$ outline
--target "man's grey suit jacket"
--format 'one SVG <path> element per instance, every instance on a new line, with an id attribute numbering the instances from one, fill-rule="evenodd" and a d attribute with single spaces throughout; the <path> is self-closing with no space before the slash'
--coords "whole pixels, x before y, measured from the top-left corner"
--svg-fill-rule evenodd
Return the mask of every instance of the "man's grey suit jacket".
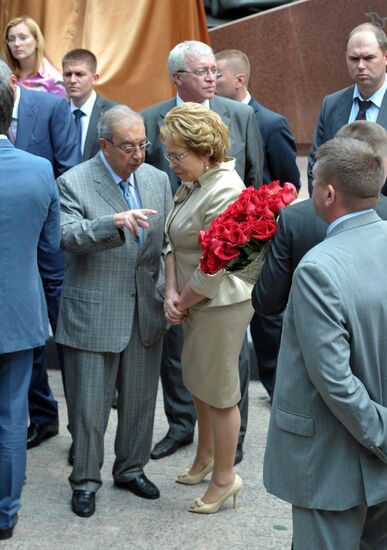
<path id="1" fill-rule="evenodd" d="M 100 149 L 99 141 L 98 136 L 98 123 L 101 117 L 105 112 L 111 108 L 116 105 L 116 103 L 102 97 L 97 94 L 96 100 L 93 107 L 87 132 L 85 142 L 83 154 L 82 158 L 84 162 L 94 157 Z"/>
<path id="2" fill-rule="evenodd" d="M 128 206 L 118 186 L 111 177 L 98 154 L 94 158 L 78 165 L 58 179 L 62 214 L 61 224 L 62 232 L 61 247 L 67 252 L 64 283 L 56 335 L 57 342 L 74 348 L 98 352 L 121 352 L 129 343 L 133 322 L 138 322 L 142 342 L 146 347 L 157 341 L 163 333 L 165 325 L 162 303 L 162 283 L 159 279 L 165 220 L 171 205 L 170 185 L 166 174 L 146 164 L 141 165 L 135 174 L 143 208 L 157 209 L 157 214 L 149 217 L 150 228 L 145 230 L 145 240 L 143 248 L 127 230 L 118 230 L 113 223 L 113 214 L 127 210 Z"/>
<path id="3" fill-rule="evenodd" d="M 346 220 L 335 227 L 325 240 L 308 252 L 295 271 L 284 323 L 264 465 L 264 483 L 267 490 L 282 499 L 301 507 L 325 510 L 344 510 L 361 504 L 371 506 L 387 500 L 387 255 L 380 252 L 387 249 L 387 224 L 372 210 Z"/>
<path id="4" fill-rule="evenodd" d="M 315 131 L 311 148 L 308 157 L 308 184 L 310 197 L 312 193 L 312 170 L 315 162 L 314 153 L 319 146 L 335 136 L 339 129 L 348 123 L 349 118 L 353 102 L 354 85 L 346 88 L 329 95 L 324 98 Z M 386 92 L 378 114 L 377 123 L 387 130 L 387 94 Z M 387 194 L 384 187 L 381 193 Z"/>
<path id="5" fill-rule="evenodd" d="M 221 97 L 215 96 L 210 101 L 210 108 L 221 116 L 222 120 L 229 129 L 231 145 L 229 154 L 236 158 L 236 170 L 246 186 L 258 187 L 262 184 L 263 164 L 263 152 L 261 139 L 257 126 L 254 112 L 252 108 L 239 102 Z M 148 108 L 141 113 L 144 120 L 147 137 L 151 144 L 147 152 L 146 161 L 150 164 L 162 170 L 167 173 L 171 183 L 172 193 L 175 193 L 179 184 L 179 180 L 164 156 L 166 150 L 160 139 L 160 128 L 164 123 L 164 117 L 176 104 L 176 97 Z"/>
<path id="6" fill-rule="evenodd" d="M 281 210 L 275 235 L 272 241 L 261 276 L 253 288 L 252 299 L 254 308 L 258 313 L 266 315 L 283 312 L 287 304 L 294 271 L 302 258 L 310 249 L 325 239 L 328 225 L 318 217 L 314 210 L 312 200 L 308 199 L 285 207 Z M 378 214 L 383 220 L 387 220 L 387 197 L 381 195 L 375 209 Z"/>

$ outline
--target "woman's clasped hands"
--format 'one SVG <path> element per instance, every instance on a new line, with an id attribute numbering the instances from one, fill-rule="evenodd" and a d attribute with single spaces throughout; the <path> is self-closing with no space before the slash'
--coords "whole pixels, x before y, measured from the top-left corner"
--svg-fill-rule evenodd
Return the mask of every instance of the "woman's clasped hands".
<path id="1" fill-rule="evenodd" d="M 166 320 L 173 325 L 181 324 L 185 322 L 188 314 L 188 309 L 184 309 L 181 305 L 181 297 L 177 291 L 171 291 L 165 296 L 164 305 L 164 311 Z"/>

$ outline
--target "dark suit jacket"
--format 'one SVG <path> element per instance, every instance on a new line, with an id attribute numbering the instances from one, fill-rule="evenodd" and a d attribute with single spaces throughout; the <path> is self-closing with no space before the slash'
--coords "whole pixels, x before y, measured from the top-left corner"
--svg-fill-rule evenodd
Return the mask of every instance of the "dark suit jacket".
<path id="1" fill-rule="evenodd" d="M 0 354 L 35 348 L 44 344 L 48 335 L 48 325 L 47 308 L 37 263 L 37 247 L 48 253 L 58 250 L 60 242 L 59 209 L 59 197 L 51 166 L 46 160 L 17 149 L 8 140 L 0 139 L 0 203 L 1 207 L 0 256 Z"/>
<path id="2" fill-rule="evenodd" d="M 46 93 L 27 89 L 20 86 L 20 100 L 18 112 L 17 135 L 15 144 L 17 148 L 42 157 L 50 161 L 54 170 L 55 178 L 78 163 L 77 131 L 73 117 L 65 99 L 50 93 Z"/>
<path id="3" fill-rule="evenodd" d="M 98 136 L 98 123 L 103 113 L 110 109 L 112 107 L 116 105 L 116 103 L 102 97 L 97 94 L 97 97 L 93 107 L 86 137 L 82 159 L 85 161 L 90 159 L 95 156 L 100 149 L 99 141 Z"/>
<path id="4" fill-rule="evenodd" d="M 310 199 L 282 208 L 273 241 L 260 278 L 254 286 L 252 294 L 253 305 L 256 312 L 264 315 L 282 312 L 285 308 L 288 300 L 293 274 L 299 262 L 306 253 L 317 244 L 325 239 L 328 225 L 317 216 L 313 207 L 312 200 Z M 386 196 L 382 196 L 374 209 L 382 219 L 387 220 L 387 200 Z"/>
<path id="5" fill-rule="evenodd" d="M 353 102 L 354 85 L 338 91 L 325 97 L 323 101 L 311 148 L 308 157 L 308 180 L 309 194 L 312 195 L 312 170 L 315 162 L 314 153 L 319 146 L 335 136 L 338 130 L 348 122 Z M 377 123 L 387 129 L 387 94 L 386 92 L 377 119 Z M 382 194 L 387 194 L 384 186 L 382 190 Z"/>
<path id="6" fill-rule="evenodd" d="M 296 163 L 296 147 L 294 137 L 289 128 L 287 119 L 281 115 L 268 109 L 251 97 L 249 104 L 254 110 L 263 145 L 264 154 L 263 183 L 269 183 L 275 180 L 279 180 L 282 184 L 286 182 L 291 182 L 300 190 L 300 175 L 298 167 Z"/>
<path id="7" fill-rule="evenodd" d="M 223 121 L 229 129 L 231 144 L 229 154 L 236 158 L 236 170 L 246 186 L 251 185 L 258 188 L 262 183 L 263 159 L 263 152 L 261 140 L 256 123 L 253 110 L 249 107 L 239 102 L 221 97 L 215 96 L 210 101 L 210 108 L 221 116 Z M 152 143 L 147 152 L 146 162 L 164 171 L 168 174 L 171 183 L 172 193 L 174 194 L 179 184 L 179 180 L 164 156 L 165 148 L 160 140 L 160 128 L 163 124 L 164 117 L 176 104 L 176 97 L 148 108 L 142 112 L 146 130 L 147 138 Z"/>

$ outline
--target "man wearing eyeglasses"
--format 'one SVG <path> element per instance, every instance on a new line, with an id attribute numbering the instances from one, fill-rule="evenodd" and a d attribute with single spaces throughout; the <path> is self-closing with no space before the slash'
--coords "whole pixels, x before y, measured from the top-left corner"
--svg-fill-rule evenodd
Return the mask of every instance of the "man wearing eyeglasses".
<path id="1" fill-rule="evenodd" d="M 74 443 L 74 465 L 69 480 L 73 491 L 72 511 L 79 516 L 88 517 L 95 512 L 95 493 L 102 484 L 100 472 L 104 457 L 103 442 L 115 386 L 118 391 L 118 422 L 115 443 L 114 484 L 146 499 L 157 499 L 160 491 L 143 473 L 150 456 L 155 406 L 157 394 L 162 337 L 164 329 L 163 288 L 160 271 L 165 219 L 171 205 L 170 185 L 166 174 L 144 163 L 146 149 L 148 145 L 142 118 L 126 106 L 118 105 L 105 112 L 99 124 L 99 139 L 101 150 L 94 158 L 79 165 L 58 179 L 62 210 L 62 246 L 67 255 L 63 292 L 56 336 L 57 341 L 63 345 L 69 424 Z"/>
<path id="2" fill-rule="evenodd" d="M 170 78 L 176 86 L 177 92 L 176 97 L 158 104 L 145 110 L 143 114 L 147 134 L 151 142 L 146 158 L 149 163 L 167 173 L 170 179 L 172 192 L 175 193 L 180 183 L 175 171 L 170 168 L 168 160 L 164 157 L 165 149 L 160 140 L 159 130 L 167 113 L 179 103 L 190 101 L 205 105 L 219 114 L 229 130 L 231 145 L 229 152 L 236 160 L 236 170 L 247 186 L 259 187 L 262 183 L 263 165 L 263 149 L 253 109 L 239 102 L 215 95 L 217 68 L 213 50 L 206 44 L 196 41 L 187 41 L 179 44 L 171 51 L 168 60 L 168 69 Z M 165 412 L 169 425 L 168 433 L 152 450 L 152 459 L 158 459 L 173 454 L 179 447 L 192 442 L 195 423 L 195 414 L 191 396 L 184 386 L 182 380 L 180 359 L 183 337 L 181 326 L 172 326 L 165 335 L 161 371 Z M 247 423 L 247 394 L 249 375 L 247 343 L 243 346 L 239 365 L 242 393 L 244 397 L 240 403 L 242 422 L 235 463 L 241 462 L 243 455 L 242 446 Z"/>

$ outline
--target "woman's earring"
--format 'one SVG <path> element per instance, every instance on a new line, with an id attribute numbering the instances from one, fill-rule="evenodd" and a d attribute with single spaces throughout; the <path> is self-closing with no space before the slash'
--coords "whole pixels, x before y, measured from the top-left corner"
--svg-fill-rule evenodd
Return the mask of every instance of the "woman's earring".
<path id="1" fill-rule="evenodd" d="M 204 166 L 204 170 L 207 171 L 209 169 L 209 165 L 208 160 L 204 160 L 203 162 Z"/>

